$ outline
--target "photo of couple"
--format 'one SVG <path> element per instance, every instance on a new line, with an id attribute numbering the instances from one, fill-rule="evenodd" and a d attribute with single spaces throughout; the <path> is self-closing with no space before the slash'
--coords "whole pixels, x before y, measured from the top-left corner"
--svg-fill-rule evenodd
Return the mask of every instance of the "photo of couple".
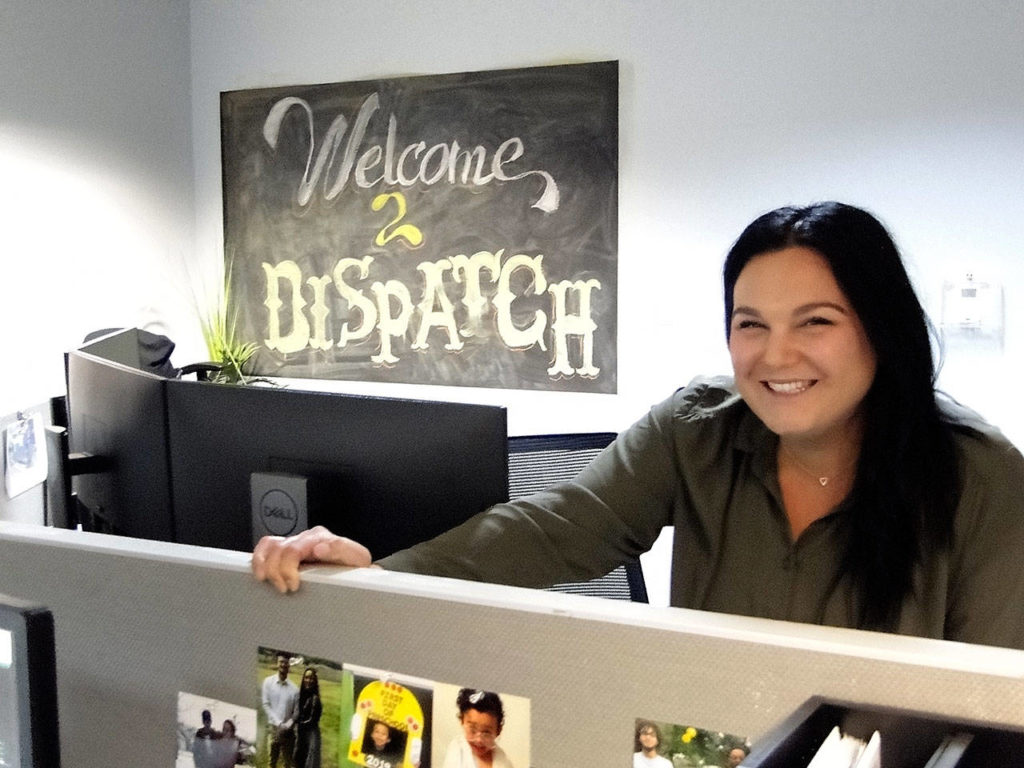
<path id="1" fill-rule="evenodd" d="M 253 766 L 256 752 L 256 711 L 214 699 L 183 692 L 178 693 L 178 722 L 177 731 L 178 753 L 176 768 L 232 768 L 236 766 Z"/>
<path id="2" fill-rule="evenodd" d="M 286 651 L 260 647 L 258 654 L 260 688 L 259 731 L 262 737 L 257 746 L 256 765 L 271 768 L 332 768 L 338 764 L 342 686 L 342 671 L 340 665 L 328 660 L 302 656 Z"/>

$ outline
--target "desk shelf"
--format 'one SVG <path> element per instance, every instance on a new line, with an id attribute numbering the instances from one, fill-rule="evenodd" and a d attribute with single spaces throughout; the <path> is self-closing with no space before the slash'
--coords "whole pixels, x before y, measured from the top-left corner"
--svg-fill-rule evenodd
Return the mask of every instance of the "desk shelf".
<path id="1" fill-rule="evenodd" d="M 845 734 L 867 741 L 876 730 L 881 734 L 883 768 L 923 768 L 930 766 L 945 768 L 984 768 L 1005 763 L 1007 756 L 1024 754 L 1024 731 L 953 719 L 915 711 L 870 706 L 815 697 L 810 699 L 777 727 L 759 740 L 741 768 L 800 768 L 808 764 L 827 735 L 836 725 Z M 972 736 L 960 759 L 949 759 L 945 762 L 931 762 L 942 748 L 947 737 L 963 733 Z"/>

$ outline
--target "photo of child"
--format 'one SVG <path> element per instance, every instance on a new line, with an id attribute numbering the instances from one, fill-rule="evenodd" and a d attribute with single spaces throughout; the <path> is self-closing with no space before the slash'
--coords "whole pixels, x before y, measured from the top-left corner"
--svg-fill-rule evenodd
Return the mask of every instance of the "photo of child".
<path id="1" fill-rule="evenodd" d="M 345 765 L 369 768 L 431 768 L 431 738 L 430 731 L 433 708 L 434 682 L 381 670 L 345 664 L 345 679 L 348 706 L 345 713 L 349 723 L 348 746 Z"/>
<path id="2" fill-rule="evenodd" d="M 434 723 L 435 764 L 441 768 L 475 768 L 479 764 L 489 764 L 495 768 L 528 768 L 530 764 L 530 700 L 509 694 L 438 683 L 435 688 L 434 704 L 436 712 Z"/>

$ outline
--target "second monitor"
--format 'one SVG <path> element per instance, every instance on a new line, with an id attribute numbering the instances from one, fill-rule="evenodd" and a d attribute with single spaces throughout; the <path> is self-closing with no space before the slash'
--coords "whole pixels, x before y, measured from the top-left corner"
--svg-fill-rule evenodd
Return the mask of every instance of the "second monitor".
<path id="1" fill-rule="evenodd" d="M 97 530 L 132 536 L 246 551 L 253 546 L 252 476 L 268 473 L 300 476 L 310 491 L 309 524 L 320 523 L 367 546 L 375 557 L 382 557 L 444 531 L 507 497 L 507 421 L 504 407 L 351 395 L 285 388 L 220 384 L 160 376 L 143 367 L 138 358 L 136 332 L 130 329 L 68 354 L 68 399 L 72 450 L 92 454 L 99 471 L 74 477 L 85 520 Z"/>
<path id="2" fill-rule="evenodd" d="M 367 546 L 376 559 L 440 533 L 507 497 L 507 433 L 505 409 L 492 406 L 370 397 L 171 380 L 166 382 L 171 481 L 176 533 L 179 542 L 245 550 L 252 547 L 250 502 L 252 473 L 277 473 L 304 478 L 310 491 L 309 524 L 322 524 Z"/>

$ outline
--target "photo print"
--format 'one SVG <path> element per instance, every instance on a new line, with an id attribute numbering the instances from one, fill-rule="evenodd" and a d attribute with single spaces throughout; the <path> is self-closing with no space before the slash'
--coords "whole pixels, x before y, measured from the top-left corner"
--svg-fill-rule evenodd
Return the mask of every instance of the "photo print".
<path id="1" fill-rule="evenodd" d="M 30 414 L 23 416 L 19 414 L 18 419 L 3 430 L 5 489 L 8 497 L 13 498 L 46 480 L 48 465 L 45 444 L 43 420 L 38 414 Z"/>
<path id="2" fill-rule="evenodd" d="M 260 647 L 258 651 L 257 676 L 259 691 L 258 731 L 255 765 L 259 768 L 286 768 L 313 765 L 323 768 L 337 768 L 343 764 L 343 754 L 348 742 L 343 736 L 342 720 L 346 697 L 341 664 L 324 658 L 296 653 L 287 650 Z"/>
<path id="3" fill-rule="evenodd" d="M 257 711 L 253 709 L 186 692 L 179 692 L 177 706 L 177 753 L 176 768 L 231 768 L 238 765 L 254 765 L 257 728 Z"/>
<path id="4" fill-rule="evenodd" d="M 20 751 L 18 727 L 18 705 L 15 673 L 18 671 L 14 668 L 13 658 L 14 650 L 12 633 L 8 630 L 0 629 L 0 766 L 16 763 L 20 758 Z"/>
<path id="5" fill-rule="evenodd" d="M 750 743 L 747 738 L 717 731 L 702 729 L 689 725 L 681 725 L 646 719 L 636 719 L 634 728 L 632 768 L 688 768 L 692 766 L 706 766 L 710 768 L 737 768 L 750 751 Z"/>
<path id="6" fill-rule="evenodd" d="M 363 766 L 367 768 L 431 768 L 431 726 L 435 683 L 421 679 L 370 668 L 345 665 L 348 710 L 346 714 L 349 725 L 347 758 L 346 766 Z"/>
<path id="7" fill-rule="evenodd" d="M 530 699 L 503 693 L 437 683 L 434 690 L 433 757 L 434 765 L 440 768 L 476 768 L 477 761 L 490 762 L 493 768 L 530 768 Z"/>

